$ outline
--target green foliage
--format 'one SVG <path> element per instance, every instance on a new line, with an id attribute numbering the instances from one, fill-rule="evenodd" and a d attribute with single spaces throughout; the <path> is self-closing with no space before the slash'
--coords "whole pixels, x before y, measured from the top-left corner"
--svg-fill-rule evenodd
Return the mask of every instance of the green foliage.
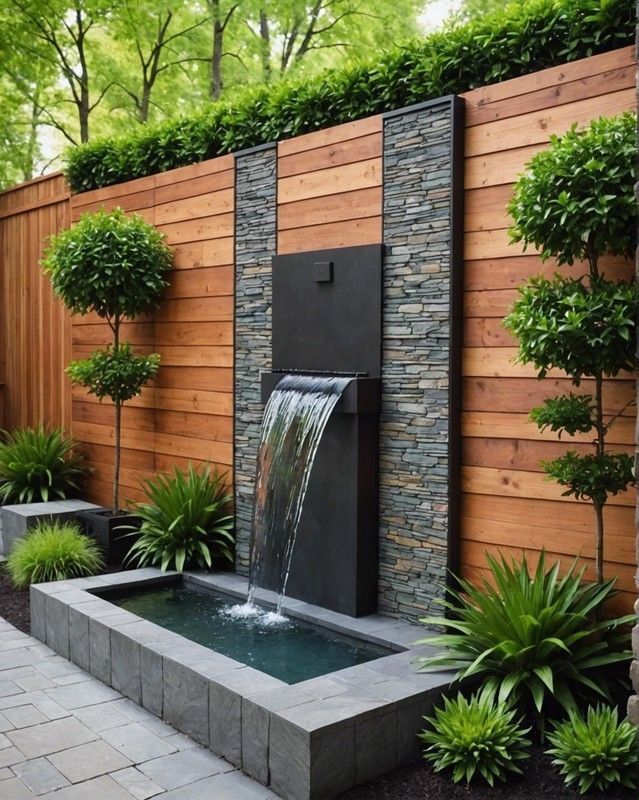
<path id="1" fill-rule="evenodd" d="M 599 619 L 603 606 L 613 594 L 614 580 L 599 584 L 582 583 L 583 570 L 578 571 L 574 563 L 563 578 L 559 578 L 559 562 L 547 568 L 545 554 L 541 554 L 537 568 L 530 573 L 526 559 L 509 564 L 503 557 L 499 560 L 487 555 L 491 581 L 483 579 L 479 586 L 460 579 L 461 591 L 452 592 L 452 599 L 443 603 L 450 613 L 446 618 L 425 618 L 421 622 L 441 626 L 445 632 L 427 637 L 421 642 L 443 649 L 443 653 L 417 660 L 423 669 L 455 668 L 457 680 L 479 676 L 484 686 L 497 690 L 499 703 L 510 699 L 524 702 L 533 709 L 541 725 L 553 698 L 569 711 L 575 708 L 577 698 L 584 694 L 593 693 L 609 699 L 609 687 L 604 668 L 629 659 L 629 653 L 623 649 L 624 638 L 615 633 L 618 628 L 631 623 L 632 617 L 611 620 Z"/>
<path id="2" fill-rule="evenodd" d="M 7 566 L 13 582 L 17 587 L 26 587 L 33 583 L 62 580 L 95 574 L 104 566 L 98 546 L 88 537 L 82 533 L 77 525 L 72 523 L 55 523 L 41 522 L 24 537 L 15 543 L 7 559 Z"/>
<path id="3" fill-rule="evenodd" d="M 636 364 L 635 347 L 634 343 L 639 295 L 635 284 L 609 282 L 600 277 L 589 287 L 585 282 L 556 275 L 551 281 L 537 276 L 519 290 L 520 296 L 503 322 L 518 340 L 519 348 L 517 360 L 525 364 L 532 363 L 541 379 L 553 368 L 565 371 L 577 386 L 583 376 L 593 376 L 599 373 L 612 378 L 622 370 L 633 370 Z"/>
<path id="4" fill-rule="evenodd" d="M 580 455 L 574 451 L 568 451 L 565 455 L 551 461 L 543 461 L 542 464 L 549 477 L 553 478 L 561 485 L 567 487 L 566 491 L 562 492 L 562 496 L 573 496 L 577 499 L 594 501 L 600 508 L 605 505 L 610 495 L 615 495 L 627 489 L 634 481 L 634 460 L 628 453 L 609 453 Z"/>
<path id="5" fill-rule="evenodd" d="M 186 567 L 211 568 L 213 557 L 221 557 L 233 563 L 232 549 L 235 537 L 232 532 L 233 518 L 228 512 L 231 499 L 224 484 L 224 477 L 208 468 L 196 469 L 190 464 L 186 474 L 175 467 L 172 474 L 155 476 L 145 482 L 145 494 L 150 502 L 138 504 L 133 512 L 142 518 L 142 526 L 131 529 L 141 533 L 128 552 L 127 561 L 137 562 L 138 566 L 159 565 L 163 571 L 173 566 L 179 573 Z"/>
<path id="6" fill-rule="evenodd" d="M 61 429 L 45 430 L 43 425 L 32 428 L 17 429 L 11 432 L 4 432 L 0 444 L 0 502 L 4 504 L 17 503 L 45 502 L 55 499 L 65 499 L 77 490 L 88 470 L 84 457 L 72 437 L 65 437 Z"/>
<path id="7" fill-rule="evenodd" d="M 555 757 L 553 763 L 560 767 L 568 786 L 577 784 L 582 794 L 593 787 L 603 792 L 615 784 L 620 784 L 629 788 L 635 788 L 639 769 L 639 731 L 628 721 L 619 722 L 617 710 L 602 705 L 595 709 L 589 706 L 585 720 L 580 713 L 571 713 L 569 720 L 557 725 L 548 737 L 553 747 L 546 752 Z"/>
<path id="8" fill-rule="evenodd" d="M 426 719 L 432 729 L 424 731 L 418 735 L 428 745 L 423 757 L 434 764 L 436 772 L 451 768 L 453 780 L 456 784 L 464 779 L 468 784 L 477 772 L 492 787 L 496 780 L 505 781 L 509 772 L 522 773 L 516 762 L 529 758 L 530 741 L 524 737 L 530 728 L 524 729 L 513 708 L 505 702 L 495 703 L 495 692 L 485 688 L 468 700 L 460 693 L 453 699 L 444 697 L 444 708 L 435 708 L 434 716 Z"/>
<path id="9" fill-rule="evenodd" d="M 594 427 L 594 412 L 593 397 L 589 395 L 577 395 L 571 394 L 552 398 L 547 398 L 542 406 L 533 408 L 530 414 L 531 418 L 543 432 L 548 426 L 553 432 L 557 432 L 560 438 L 563 431 L 572 436 L 578 432 L 587 433 Z"/>
<path id="10" fill-rule="evenodd" d="M 159 354 L 152 354 L 148 356 L 135 355 L 131 350 L 129 343 L 124 343 L 116 350 L 108 349 L 95 351 L 88 359 L 73 362 L 68 366 L 67 371 L 73 382 L 84 386 L 94 395 L 102 399 L 106 397 L 121 403 L 127 401 L 140 393 L 143 386 L 157 374 L 160 360 Z"/>
<path id="11" fill-rule="evenodd" d="M 121 208 L 108 212 L 101 210 L 92 214 L 84 214 L 76 224 L 52 237 L 42 263 L 55 291 L 72 313 L 83 314 L 92 311 L 107 319 L 119 316 L 130 319 L 157 306 L 161 292 L 167 285 L 167 274 L 172 264 L 171 250 L 164 242 L 164 235 L 137 214 L 126 215 Z"/>
<path id="12" fill-rule="evenodd" d="M 578 130 L 576 125 L 561 137 L 551 136 L 551 147 L 535 155 L 529 165 L 529 171 L 518 180 L 509 210 L 515 222 L 510 231 L 512 241 L 535 245 L 544 259 L 554 257 L 561 264 L 573 264 L 575 260 L 598 258 L 606 253 L 633 258 L 637 240 L 636 207 L 633 188 L 636 178 L 636 115 L 628 113 L 618 117 L 597 119 L 585 130 Z"/>
<path id="13" fill-rule="evenodd" d="M 76 193 L 169 169 L 255 145 L 300 134 L 503 80 L 633 43 L 634 39 L 634 2 L 628 0 L 535 0 L 519 7 L 512 6 L 492 16 L 450 27 L 368 61 L 364 60 L 343 69 L 328 71 L 318 78 L 297 80 L 243 93 L 235 102 L 216 102 L 201 114 L 143 129 L 125 138 L 92 143 L 67 151 L 66 175 L 72 189 Z"/>

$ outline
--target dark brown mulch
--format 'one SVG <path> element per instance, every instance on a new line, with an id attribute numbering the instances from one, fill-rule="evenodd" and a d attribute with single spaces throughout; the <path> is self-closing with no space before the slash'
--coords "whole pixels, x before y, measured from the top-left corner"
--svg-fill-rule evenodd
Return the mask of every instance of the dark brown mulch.
<path id="1" fill-rule="evenodd" d="M 453 783 L 448 773 L 435 774 L 426 762 L 401 768 L 367 784 L 356 787 L 340 796 L 340 800 L 545 800 L 592 800 L 596 798 L 608 800 L 636 800 L 637 790 L 611 789 L 605 793 L 591 792 L 584 795 L 566 787 L 558 769 L 551 764 L 550 759 L 540 748 L 534 748 L 528 761 L 523 764 L 524 776 L 511 778 L 507 783 L 492 788 L 481 781 L 470 785 Z"/>
<path id="2" fill-rule="evenodd" d="M 6 564 L 2 563 L 0 566 L 0 616 L 20 630 L 29 634 L 30 620 L 29 590 L 19 590 L 14 587 L 9 577 Z"/>

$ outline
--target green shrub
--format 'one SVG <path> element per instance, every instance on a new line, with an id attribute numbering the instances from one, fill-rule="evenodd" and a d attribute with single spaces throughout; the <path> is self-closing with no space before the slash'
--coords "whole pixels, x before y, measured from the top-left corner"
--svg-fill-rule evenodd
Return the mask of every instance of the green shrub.
<path id="1" fill-rule="evenodd" d="M 186 475 L 176 467 L 171 475 L 159 475 L 145 482 L 145 493 L 150 503 L 139 503 L 133 512 L 142 519 L 142 524 L 132 530 L 141 532 L 128 553 L 127 561 L 135 561 L 139 566 L 150 565 L 159 565 L 163 571 L 173 566 L 179 572 L 191 566 L 211 567 L 213 558 L 218 556 L 233 562 L 232 547 L 235 539 L 232 533 L 233 516 L 228 514 L 231 497 L 224 485 L 224 477 L 208 468 L 196 469 L 190 463 Z"/>
<path id="2" fill-rule="evenodd" d="M 86 463 L 73 438 L 65 436 L 60 429 L 45 430 L 43 425 L 32 428 L 16 429 L 11 432 L 4 432 L 0 444 L 0 504 L 45 502 L 55 499 L 65 499 L 77 490 L 88 471 Z"/>
<path id="3" fill-rule="evenodd" d="M 634 789 L 639 771 L 639 733 L 636 727 L 627 721 L 619 721 L 616 709 L 598 705 L 596 709 L 589 706 L 585 720 L 580 713 L 571 713 L 569 720 L 555 726 L 555 730 L 547 736 L 553 746 L 547 753 L 554 756 L 553 763 L 560 767 L 568 786 L 577 784 L 582 794 L 592 787 L 604 792 L 615 783 Z"/>
<path id="4" fill-rule="evenodd" d="M 76 524 L 41 522 L 24 537 L 15 543 L 7 559 L 7 566 L 13 582 L 17 587 L 26 587 L 33 583 L 62 580 L 96 574 L 103 566 L 102 557 L 98 547 L 93 541 L 82 533 Z"/>
<path id="5" fill-rule="evenodd" d="M 547 569 L 543 552 L 536 570 L 530 573 L 526 559 L 509 564 L 503 557 L 498 560 L 486 555 L 492 581 L 483 579 L 478 586 L 460 579 L 461 590 L 452 592 L 452 599 L 443 603 L 450 613 L 446 618 L 425 618 L 422 622 L 443 627 L 444 633 L 434 634 L 421 642 L 444 649 L 439 655 L 417 659 L 423 669 L 453 668 L 457 670 L 456 679 L 481 676 L 483 686 L 496 690 L 499 702 L 511 699 L 524 702 L 535 714 L 542 730 L 548 705 L 553 698 L 567 710 L 574 710 L 578 697 L 594 693 L 609 700 L 609 678 L 605 669 L 611 665 L 628 660 L 630 654 L 623 647 L 628 635 L 624 627 L 634 621 L 632 616 L 612 620 L 600 619 L 604 604 L 614 593 L 614 581 L 596 584 L 582 582 L 583 570 L 577 570 L 575 562 L 563 578 L 559 578 L 559 562 Z"/>
<path id="6" fill-rule="evenodd" d="M 395 49 L 374 59 L 327 72 L 317 78 L 248 90 L 235 101 L 214 103 L 203 113 L 141 129 L 126 138 L 91 143 L 67 151 L 66 175 L 73 192 L 81 192 L 182 166 L 236 150 L 300 134 L 526 74 L 634 43 L 634 0 L 534 0 L 473 22 L 451 27 Z"/>
<path id="7" fill-rule="evenodd" d="M 435 709 L 434 717 L 426 718 L 432 729 L 424 731 L 418 736 L 428 745 L 423 757 L 433 763 L 436 772 L 451 768 L 454 783 L 465 780 L 468 784 L 477 772 L 493 787 L 495 779 L 505 782 L 508 772 L 522 773 L 516 762 L 529 758 L 528 748 L 531 742 L 524 736 L 530 729 L 523 729 L 521 721 L 515 718 L 516 712 L 508 703 L 502 702 L 495 703 L 495 692 L 489 689 L 485 689 L 467 700 L 460 692 L 455 699 L 444 698 L 444 707 Z"/>

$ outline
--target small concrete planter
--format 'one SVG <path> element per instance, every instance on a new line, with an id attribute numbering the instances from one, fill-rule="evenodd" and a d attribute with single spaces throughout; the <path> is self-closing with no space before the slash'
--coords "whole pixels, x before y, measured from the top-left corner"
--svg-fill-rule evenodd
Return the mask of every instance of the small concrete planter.
<path id="1" fill-rule="evenodd" d="M 287 800 L 326 799 L 420 757 L 416 734 L 423 726 L 423 719 L 451 681 L 451 673 L 417 674 L 411 662 L 416 654 L 424 654 L 427 648 L 408 651 L 409 645 L 424 635 L 424 629 L 380 614 L 355 619 L 296 600 L 285 600 L 284 610 L 288 615 L 389 648 L 390 654 L 369 662 L 291 685 L 145 620 L 108 602 L 108 590 L 184 581 L 240 599 L 246 598 L 247 580 L 234 574 L 162 573 L 154 568 L 31 586 L 31 633 L 47 645 L 266 785 Z M 262 591 L 258 600 L 267 606 L 274 602 L 274 593 Z"/>
<path id="2" fill-rule="evenodd" d="M 94 539 L 99 546 L 103 553 L 107 564 L 112 565 L 122 564 L 130 548 L 136 539 L 127 535 L 130 531 L 121 530 L 122 526 L 140 525 L 141 520 L 137 515 L 123 513 L 113 516 L 111 508 L 94 506 L 89 509 L 78 514 L 78 520 L 82 524 L 87 535 Z"/>
<path id="3" fill-rule="evenodd" d="M 79 511 L 96 507 L 94 504 L 79 500 L 65 500 L 42 503 L 32 503 L 5 505 L 0 508 L 1 526 L 0 553 L 7 556 L 15 542 L 25 536 L 27 532 L 41 521 L 70 521 L 76 519 Z"/>

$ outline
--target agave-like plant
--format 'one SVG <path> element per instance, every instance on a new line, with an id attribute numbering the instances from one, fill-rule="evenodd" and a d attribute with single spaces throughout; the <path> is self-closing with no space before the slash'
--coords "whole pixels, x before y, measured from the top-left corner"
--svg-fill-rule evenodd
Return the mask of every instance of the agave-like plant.
<path id="1" fill-rule="evenodd" d="M 417 735 L 428 745 L 423 757 L 433 763 L 436 772 L 451 768 L 453 781 L 457 783 L 464 779 L 468 784 L 478 772 L 491 787 L 496 780 L 505 781 L 509 772 L 522 773 L 516 762 L 528 759 L 530 742 L 525 735 L 531 728 L 524 729 L 513 708 L 507 702 L 495 703 L 495 692 L 489 688 L 485 688 L 468 700 L 460 693 L 454 698 L 444 698 L 444 707 L 435 709 L 434 717 L 425 719 L 431 727 Z"/>
<path id="2" fill-rule="evenodd" d="M 0 436 L 0 503 L 26 503 L 64 499 L 79 489 L 82 480 L 89 471 L 84 457 L 73 438 L 65 436 L 60 428 L 47 429 L 41 424 L 33 428 L 16 429 L 11 432 L 3 432 Z"/>
<path id="3" fill-rule="evenodd" d="M 440 654 L 415 659 L 422 669 L 457 669 L 456 679 L 480 678 L 483 686 L 495 689 L 499 702 L 510 699 L 526 703 L 536 715 L 538 724 L 542 730 L 549 701 L 553 698 L 568 711 L 576 710 L 578 696 L 595 694 L 610 701 L 609 675 L 605 667 L 629 660 L 627 625 L 633 624 L 634 616 L 606 620 L 601 613 L 603 605 L 614 593 L 614 580 L 598 584 L 582 582 L 584 569 L 577 569 L 576 560 L 563 578 L 559 577 L 559 561 L 548 568 L 542 552 L 536 569 L 531 574 L 526 558 L 508 563 L 503 556 L 499 559 L 486 555 L 492 581 L 484 579 L 477 585 L 459 579 L 460 589 L 452 592 L 452 599 L 442 602 L 449 614 L 444 618 L 423 618 L 422 623 L 444 627 L 445 632 L 432 635 L 419 643 L 438 646 Z"/>
<path id="4" fill-rule="evenodd" d="M 190 464 L 185 474 L 176 466 L 171 474 L 159 475 L 144 481 L 144 491 L 149 502 L 136 504 L 134 512 L 142 521 L 140 526 L 121 526 L 132 531 L 131 535 L 139 535 L 127 554 L 126 562 L 135 562 L 138 566 L 157 565 L 165 572 L 171 565 L 179 572 L 189 566 L 212 567 L 212 558 L 218 556 L 233 562 L 234 536 L 232 532 L 233 518 L 228 512 L 231 496 L 226 489 L 223 476 L 207 467 L 199 469 Z"/>
<path id="5" fill-rule="evenodd" d="M 581 714 L 572 712 L 567 720 L 556 725 L 554 731 L 548 734 L 548 738 L 553 746 L 545 752 L 555 757 L 552 764 L 560 766 L 567 786 L 577 784 L 582 794 L 594 786 L 604 793 L 611 785 L 620 784 L 629 788 L 635 788 L 639 772 L 639 730 L 627 720 L 619 721 L 617 709 L 600 705 L 596 708 L 589 707 L 585 719 Z"/>

